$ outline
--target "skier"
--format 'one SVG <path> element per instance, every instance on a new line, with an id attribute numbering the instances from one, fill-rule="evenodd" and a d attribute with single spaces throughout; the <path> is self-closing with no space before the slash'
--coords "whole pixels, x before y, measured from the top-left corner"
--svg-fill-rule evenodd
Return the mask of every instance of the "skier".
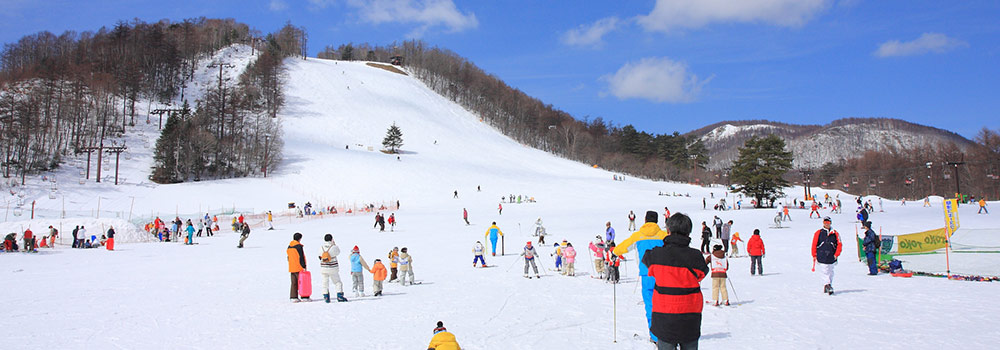
<path id="1" fill-rule="evenodd" d="M 107 250 L 112 251 L 114 250 L 114 237 L 116 232 L 115 231 L 113 227 L 114 226 L 109 226 L 109 228 L 107 232 L 107 241 L 106 246 Z"/>
<path id="2" fill-rule="evenodd" d="M 869 216 L 869 212 L 867 209 L 863 208 L 859 208 L 857 216 L 857 219 L 862 222 L 868 221 Z"/>
<path id="3" fill-rule="evenodd" d="M 609 244 L 615 241 L 615 231 L 611 226 L 611 224 L 609 220 L 606 224 L 605 241 Z"/>
<path id="4" fill-rule="evenodd" d="M 186 241 L 185 244 L 189 245 L 193 245 L 193 236 L 195 231 L 192 223 L 189 218 L 187 222 L 186 228 L 185 229 L 187 233 Z"/>
<path id="5" fill-rule="evenodd" d="M 824 282 L 824 292 L 833 295 L 834 291 L 832 285 L 832 281 L 836 264 L 842 248 L 841 240 L 838 232 L 831 227 L 831 220 L 828 216 L 823 219 L 823 227 L 815 232 L 811 248 L 814 261 L 818 267 Z"/>
<path id="6" fill-rule="evenodd" d="M 267 213 L 267 219 L 269 227 L 268 231 L 269 230 L 274 230 L 273 223 L 273 216 L 271 211 L 269 210 Z M 206 217 L 207 219 L 207 214 Z"/>
<path id="7" fill-rule="evenodd" d="M 409 276 L 411 286 L 414 282 L 414 276 L 412 264 L 412 257 L 408 253 L 408 249 L 404 246 L 400 251 L 398 258 L 398 262 L 400 273 L 399 279 L 401 285 L 406 286 L 406 277 Z"/>
<path id="8" fill-rule="evenodd" d="M 377 212 L 375 217 L 374 220 L 373 228 L 377 228 L 378 227 L 381 216 L 380 212 Z"/>
<path id="9" fill-rule="evenodd" d="M 649 293 L 651 302 L 647 306 L 646 312 L 649 321 L 650 339 L 655 342 L 660 349 L 673 349 L 679 346 L 683 349 L 696 349 L 701 330 L 701 314 L 703 307 L 703 296 L 699 288 L 701 280 L 705 278 L 709 270 L 702 255 L 689 246 L 692 224 L 690 218 L 678 212 L 672 216 L 668 228 L 669 234 L 661 241 L 662 246 L 654 247 L 641 258 L 640 272 L 649 272 L 649 279 L 653 279 L 648 293 L 646 289 L 647 283 L 643 280 L 644 296 Z"/>
<path id="10" fill-rule="evenodd" d="M 458 198 L 458 191 L 456 190 L 455 189 L 453 198 Z"/>
<path id="11" fill-rule="evenodd" d="M 978 200 L 979 208 L 979 212 L 976 213 L 979 214 L 980 214 L 985 211 L 987 215 L 988 213 L 988 211 L 986 207 L 987 205 L 985 198 L 980 198 L 979 202 Z"/>
<path id="12" fill-rule="evenodd" d="M 784 214 L 783 219 L 787 219 L 788 221 L 792 221 L 789 214 L 789 210 L 787 206 L 783 206 L 782 211 L 780 214 Z"/>
<path id="13" fill-rule="evenodd" d="M 664 224 L 664 228 L 668 227 L 667 226 L 667 221 L 669 220 L 670 214 L 669 208 L 665 206 L 664 208 L 665 210 L 664 217 L 665 219 Z"/>
<path id="14" fill-rule="evenodd" d="M 622 256 L 626 254 L 633 245 L 637 253 L 638 261 L 644 261 L 643 257 L 653 248 L 662 246 L 667 233 L 660 229 L 658 225 L 658 214 L 654 211 L 647 211 L 645 217 L 645 223 L 634 233 L 621 244 L 616 247 L 613 251 L 614 255 Z M 639 274 L 642 286 L 642 295 L 645 307 L 648 326 L 652 324 L 652 304 L 653 292 L 655 285 L 655 278 L 649 275 L 646 265 L 640 264 L 639 269 Z M 651 338 L 654 342 L 657 338 L 651 334 Z"/>
<path id="15" fill-rule="evenodd" d="M 332 280 L 337 292 L 336 297 L 338 302 L 346 302 L 347 300 L 343 294 L 343 285 L 339 273 L 339 265 L 337 257 L 341 251 L 334 241 L 332 234 L 325 234 L 324 239 L 325 243 L 321 248 L 319 257 L 321 269 L 320 270 L 323 281 L 324 299 L 326 303 L 331 303 L 331 298 L 329 285 Z"/>
<path id="16" fill-rule="evenodd" d="M 248 237 L 250 233 L 250 230 L 249 225 L 243 225 L 239 242 L 238 247 L 239 248 L 243 248 L 244 244 L 244 242 Z"/>
<path id="17" fill-rule="evenodd" d="M 398 247 L 394 247 L 388 254 L 388 258 L 390 262 L 390 267 L 391 275 L 389 281 L 391 283 L 397 280 L 398 265 L 399 257 L 399 251 Z"/>
<path id="18" fill-rule="evenodd" d="M 931 205 L 930 206 L 929 196 L 926 196 L 923 202 L 923 207 L 930 207 Z"/>
<path id="19" fill-rule="evenodd" d="M 529 262 L 535 273 L 535 278 L 540 278 L 537 266 L 535 262 L 535 257 L 537 256 L 537 252 L 532 245 L 531 241 L 527 241 L 522 253 L 519 255 L 524 257 L 525 264 L 524 269 L 524 277 L 531 279 L 528 274 L 529 268 Z"/>
<path id="20" fill-rule="evenodd" d="M 876 275 L 878 274 L 876 254 L 880 246 L 880 240 L 871 228 L 871 222 L 863 222 L 862 226 L 865 230 L 865 235 L 863 241 L 863 248 L 866 255 L 868 267 L 869 267 L 869 275 Z"/>
<path id="21" fill-rule="evenodd" d="M 717 216 L 715 216 L 713 220 L 713 225 L 715 228 L 715 238 L 721 238 L 721 232 L 723 224 L 723 221 Z"/>
<path id="22" fill-rule="evenodd" d="M 604 258 L 604 251 L 606 248 L 605 244 L 598 234 L 593 242 L 590 242 L 588 246 L 592 253 L 593 259 L 593 263 L 595 274 L 599 278 L 604 278 L 605 263 Z"/>
<path id="23" fill-rule="evenodd" d="M 352 288 L 355 297 L 361 297 L 365 296 L 363 278 L 363 270 L 370 270 L 370 268 L 364 259 L 360 255 L 358 246 L 354 246 L 349 257 L 351 264 Z"/>
<path id="24" fill-rule="evenodd" d="M 729 256 L 732 257 L 738 257 L 738 253 L 739 251 L 738 246 L 738 242 L 742 241 L 739 235 L 739 232 L 734 232 L 732 237 L 730 241 L 731 250 Z"/>
<path id="25" fill-rule="evenodd" d="M 809 214 L 809 218 L 812 218 L 814 213 L 816 214 L 817 218 L 821 217 L 821 215 L 818 211 L 818 205 L 814 200 L 811 205 L 811 210 Z"/>
<path id="26" fill-rule="evenodd" d="M 702 225 L 702 241 L 700 249 L 704 254 L 710 254 L 710 241 L 712 233 L 711 234 L 711 230 L 703 220 Z"/>
<path id="27" fill-rule="evenodd" d="M 498 215 L 502 215 L 502 211 L 503 207 L 501 202 L 498 206 Z"/>
<path id="28" fill-rule="evenodd" d="M 369 271 L 373 276 L 373 286 L 374 296 L 382 296 L 383 287 L 383 283 L 386 278 L 387 273 L 385 268 L 380 259 L 376 259 L 372 267 Z"/>
<path id="29" fill-rule="evenodd" d="M 558 244 L 560 243 L 554 243 L 553 247 L 554 245 L 555 251 L 549 255 L 551 256 L 555 256 L 555 267 L 556 271 L 562 271 L 562 247 Z"/>
<path id="30" fill-rule="evenodd" d="M 706 210 L 707 208 L 707 203 L 705 198 L 703 196 L 703 210 Z"/>
<path id="31" fill-rule="evenodd" d="M 723 225 L 722 229 L 722 233 L 720 239 L 722 240 L 724 251 L 728 253 L 729 249 L 729 244 L 731 229 L 733 222 L 734 221 L 730 220 L 725 224 Z"/>
<path id="32" fill-rule="evenodd" d="M 541 233 L 543 229 L 542 225 L 542 221 L 541 217 L 538 217 L 536 220 L 535 224 L 536 226 L 534 235 L 538 237 Z M 539 242 L 542 243 L 544 242 Z"/>
<path id="33" fill-rule="evenodd" d="M 71 243 L 71 248 L 78 248 L 78 233 L 80 229 L 80 225 L 76 225 L 72 232 L 73 240 Z"/>
<path id="34" fill-rule="evenodd" d="M 377 219 L 378 219 L 378 223 L 380 230 L 380 232 L 384 232 L 385 224 L 386 226 L 385 218 L 383 215 L 379 215 Z"/>
<path id="35" fill-rule="evenodd" d="M 474 251 L 474 258 L 473 267 L 477 267 L 477 262 L 481 262 L 483 268 L 487 267 L 484 258 L 484 254 L 485 248 L 480 241 L 477 241 L 474 246 L 473 253 Z"/>
<path id="36" fill-rule="evenodd" d="M 728 291 L 726 286 L 727 272 L 729 266 L 727 258 L 725 256 L 725 252 L 722 245 L 715 245 L 712 253 L 705 260 L 711 269 L 712 287 L 712 297 L 715 306 L 720 306 L 720 301 L 719 296 L 720 292 L 726 306 L 730 305 L 728 298 Z"/>
<path id="37" fill-rule="evenodd" d="M 636 227 L 635 224 L 635 219 L 636 217 L 633 211 L 631 209 L 628 216 L 629 222 L 629 230 L 630 232 L 634 231 Z"/>
<path id="38" fill-rule="evenodd" d="M 608 246 L 605 252 L 606 260 L 608 263 L 607 276 L 607 280 L 612 283 L 618 283 L 620 278 L 619 269 L 621 263 L 622 257 L 618 256 L 613 253 L 614 248 L 616 247 L 615 243 L 612 241 L 608 242 Z"/>
<path id="39" fill-rule="evenodd" d="M 497 226 L 495 220 L 491 226 L 486 232 L 486 237 L 488 237 L 491 243 L 492 248 L 491 253 L 492 251 L 492 256 L 496 256 L 496 245 L 498 237 L 503 236 L 502 232 Z"/>
<path id="40" fill-rule="evenodd" d="M 466 223 L 467 226 L 471 224 L 470 223 L 468 220 L 468 213 L 466 209 L 467 208 L 463 208 L 463 218 Z"/>
<path id="41" fill-rule="evenodd" d="M 429 350 L 460 350 L 461 348 L 457 342 L 456 338 L 452 333 L 448 332 L 441 321 L 437 321 L 437 327 L 433 331 L 434 335 L 427 348 Z"/>
<path id="42" fill-rule="evenodd" d="M 567 243 L 566 247 L 562 248 L 563 260 L 566 267 L 563 274 L 569 276 L 575 276 L 575 258 L 577 254 L 571 243 Z"/>
<path id="43" fill-rule="evenodd" d="M 765 254 L 765 247 L 760 236 L 760 229 L 755 229 L 750 239 L 748 240 L 746 248 L 751 259 L 750 270 L 752 276 L 758 273 L 763 276 L 762 259 Z"/>
<path id="44" fill-rule="evenodd" d="M 388 223 L 390 226 L 392 231 L 394 232 L 394 228 L 396 224 L 396 220 L 394 216 L 394 213 L 391 213 L 388 219 Z"/>
<path id="45" fill-rule="evenodd" d="M 288 260 L 289 271 L 291 275 L 290 300 L 293 302 L 300 302 L 298 286 L 299 276 L 299 272 L 306 270 L 306 263 L 303 251 L 303 246 L 300 242 L 303 234 L 296 232 L 286 251 Z"/>

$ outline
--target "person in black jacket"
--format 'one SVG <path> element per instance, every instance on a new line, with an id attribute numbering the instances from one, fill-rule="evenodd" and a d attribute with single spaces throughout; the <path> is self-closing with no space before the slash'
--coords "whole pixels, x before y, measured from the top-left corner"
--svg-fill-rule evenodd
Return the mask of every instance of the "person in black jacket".
<path id="1" fill-rule="evenodd" d="M 869 269 L 869 275 L 876 275 L 878 274 L 876 254 L 880 244 L 879 238 L 871 228 L 871 222 L 867 221 L 862 223 L 862 227 L 866 230 L 863 242 L 863 246 L 866 256 Z"/>
<path id="2" fill-rule="evenodd" d="M 652 302 L 652 317 L 650 331 L 657 337 L 657 349 L 697 349 L 700 331 L 704 301 L 700 288 L 700 282 L 710 272 L 703 256 L 699 251 L 689 247 L 692 224 L 689 217 L 680 213 L 675 213 L 668 222 L 668 235 L 663 239 L 664 245 L 650 250 L 641 260 L 647 266 L 649 276 L 655 278 L 655 286 Z"/>
<path id="3" fill-rule="evenodd" d="M 711 253 L 710 248 L 710 241 L 712 234 L 711 230 L 703 220 L 702 225 L 702 236 L 701 251 L 706 254 Z"/>

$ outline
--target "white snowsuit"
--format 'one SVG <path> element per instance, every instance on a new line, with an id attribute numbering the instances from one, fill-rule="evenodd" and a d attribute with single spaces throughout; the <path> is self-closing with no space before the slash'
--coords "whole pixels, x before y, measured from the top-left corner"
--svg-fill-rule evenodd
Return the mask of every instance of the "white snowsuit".
<path id="1" fill-rule="evenodd" d="M 336 288 L 337 293 L 343 293 L 343 285 L 339 273 L 339 266 L 337 256 L 340 252 L 339 248 L 331 242 L 326 242 L 321 248 L 319 252 L 321 257 L 323 253 L 328 251 L 331 258 L 328 262 L 321 262 L 320 267 L 321 277 L 323 281 L 323 288 L 324 294 L 330 294 L 329 284 L 332 280 Z"/>

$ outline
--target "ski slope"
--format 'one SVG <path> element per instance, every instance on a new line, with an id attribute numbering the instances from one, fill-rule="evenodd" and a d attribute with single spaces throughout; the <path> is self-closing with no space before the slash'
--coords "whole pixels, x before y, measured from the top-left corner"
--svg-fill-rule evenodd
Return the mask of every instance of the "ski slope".
<path id="1" fill-rule="evenodd" d="M 646 210 L 679 212 L 689 214 L 697 227 L 717 214 L 746 240 L 759 227 L 767 250 L 763 276 L 750 277 L 747 257 L 730 259 L 730 299 L 737 307 L 705 307 L 701 343 L 705 349 L 990 348 L 1000 340 L 991 322 L 1000 307 L 991 301 L 1000 285 L 921 278 L 870 277 L 855 256 L 853 211 L 830 215 L 845 244 L 834 282 L 837 295 L 823 295 L 819 275 L 810 271 L 809 243 L 820 222 L 795 209 L 785 229 L 770 229 L 774 209 L 715 212 L 710 205 L 725 193 L 723 188 L 638 180 L 612 181 L 612 173 L 553 156 L 516 143 L 410 77 L 352 62 L 288 59 L 286 108 L 283 112 L 284 161 L 268 177 L 163 185 L 134 180 L 123 185 L 76 183 L 79 169 L 69 167 L 51 175 L 59 179 L 59 197 L 50 200 L 46 185 L 37 178 L 24 199 L 35 201 L 41 217 L 30 221 L 18 216 L 0 224 L 2 232 L 60 224 L 66 236 L 75 224 L 85 223 L 91 230 L 126 215 L 194 218 L 199 213 L 224 207 L 258 214 L 270 209 L 278 215 L 274 231 L 267 231 L 258 218 L 244 249 L 236 249 L 238 235 L 225 228 L 215 237 L 195 238 L 196 244 L 119 242 L 116 251 L 70 249 L 64 245 L 36 254 L 0 254 L 0 278 L 7 286 L 0 291 L 7 309 L 0 325 L 10 331 L 5 341 L 17 348 L 265 348 L 424 349 L 440 319 L 466 349 L 650 349 L 641 297 L 636 287 L 635 254 L 627 254 L 622 283 L 616 286 L 594 279 L 586 245 L 611 221 L 621 243 L 628 235 L 626 215 L 632 209 L 640 221 Z M 313 299 L 321 299 L 318 259 L 323 234 L 331 233 L 340 247 L 341 277 L 349 303 L 289 303 L 286 247 L 293 233 L 301 231 L 309 268 L 313 271 Z M 383 298 L 352 298 L 347 253 L 356 245 L 370 264 L 394 247 L 409 247 L 419 285 L 405 286 L 387 282 Z M 372 228 L 374 214 L 330 215 L 301 219 L 288 215 L 287 203 L 310 201 L 318 206 L 400 201 L 395 231 L 379 232 Z M 939 197 L 931 209 L 885 201 L 884 212 L 873 213 L 871 220 L 887 234 L 915 232 L 944 225 Z M 548 246 L 539 247 L 541 279 L 522 279 L 523 261 L 517 256 L 539 217 L 545 222 Z M 472 268 L 472 247 L 494 220 L 505 234 L 505 256 L 485 257 L 492 268 Z M 566 239 L 579 250 L 576 278 L 552 273 L 551 244 Z M 400 157 L 379 152 L 382 137 L 392 122 L 402 128 L 404 143 Z M 959 209 L 963 228 L 996 228 L 1000 221 L 991 215 L 977 215 L 972 205 Z M 497 209 L 501 197 L 511 194 L 535 197 L 536 203 L 503 203 L 502 216 Z M 62 196 L 73 203 L 67 219 L 57 219 Z M 87 214 L 99 197 L 110 218 Z M 151 149 L 135 147 L 132 157 L 151 161 Z M 155 123 L 138 126 L 137 135 L 155 135 Z M 137 180 L 149 171 L 136 166 L 127 177 Z M 708 299 L 712 282 L 706 278 L 701 288 Z M 365 292 L 371 294 L 371 275 L 365 272 Z M 687 194 L 691 197 L 657 196 L 658 192 Z M 471 226 L 462 221 L 462 208 L 468 209 Z M 789 188 L 789 196 L 801 194 L 801 188 Z M 852 198 L 840 193 L 845 205 Z"/>

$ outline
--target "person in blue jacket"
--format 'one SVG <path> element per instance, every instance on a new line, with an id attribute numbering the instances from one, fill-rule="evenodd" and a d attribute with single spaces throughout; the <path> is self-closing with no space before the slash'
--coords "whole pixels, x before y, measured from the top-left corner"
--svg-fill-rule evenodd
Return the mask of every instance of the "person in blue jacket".
<path id="1" fill-rule="evenodd" d="M 606 227 L 605 242 L 609 243 L 614 242 L 615 238 L 615 231 L 611 226 L 611 224 L 609 220 L 607 223 L 606 221 Z"/>
<path id="2" fill-rule="evenodd" d="M 615 248 L 613 252 L 615 255 L 622 256 L 628 252 L 630 247 L 633 247 L 638 256 L 638 261 L 642 261 L 646 253 L 653 248 L 662 246 L 667 233 L 658 227 L 658 213 L 654 211 L 647 211 L 645 217 L 645 223 L 634 233 Z M 644 300 L 648 329 L 652 324 L 652 299 L 655 286 L 655 278 L 648 275 L 647 267 L 643 264 L 639 264 L 639 274 L 641 281 L 643 302 Z M 651 330 L 649 334 L 651 342 L 655 342 L 658 340 Z"/>
<path id="3" fill-rule="evenodd" d="M 503 236 L 502 232 L 497 226 L 496 222 L 494 220 L 491 227 L 486 231 L 486 235 L 489 239 L 491 243 L 492 247 L 492 256 L 496 256 L 496 247 L 497 241 L 499 237 Z"/>
<path id="4" fill-rule="evenodd" d="M 191 221 L 189 220 L 188 219 L 187 224 L 185 230 L 187 233 L 187 240 L 186 244 L 188 245 L 192 245 L 193 243 L 193 237 L 195 230 Z"/>
<path id="5" fill-rule="evenodd" d="M 358 246 L 354 246 L 349 257 L 351 264 L 352 288 L 355 297 L 361 297 L 365 296 L 364 292 L 363 271 L 370 270 L 370 268 L 366 262 L 361 256 Z"/>
<path id="6" fill-rule="evenodd" d="M 866 230 L 863 241 L 863 245 L 866 256 L 869 269 L 869 275 L 876 275 L 878 274 L 876 253 L 880 245 L 880 239 L 871 228 L 871 221 L 862 222 L 862 227 Z"/>

